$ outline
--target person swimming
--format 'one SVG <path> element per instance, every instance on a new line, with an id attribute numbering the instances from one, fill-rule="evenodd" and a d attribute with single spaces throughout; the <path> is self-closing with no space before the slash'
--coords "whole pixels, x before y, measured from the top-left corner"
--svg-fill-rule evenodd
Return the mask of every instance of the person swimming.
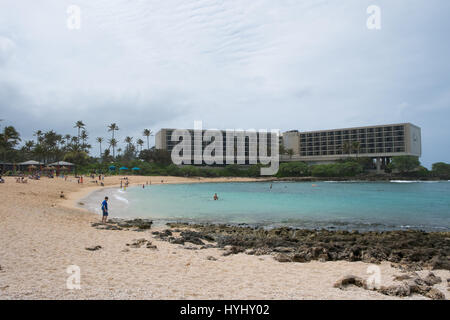
<path id="1" fill-rule="evenodd" d="M 218 200 L 218 198 L 217 193 L 215 193 L 213 198 L 214 200 Z"/>

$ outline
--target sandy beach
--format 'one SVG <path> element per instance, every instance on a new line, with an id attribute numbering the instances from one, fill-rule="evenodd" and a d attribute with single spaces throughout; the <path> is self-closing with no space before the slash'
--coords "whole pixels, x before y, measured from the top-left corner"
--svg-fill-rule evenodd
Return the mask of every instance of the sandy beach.
<path id="1" fill-rule="evenodd" d="M 78 200 L 100 187 L 85 176 L 84 184 L 78 184 L 76 178 L 31 180 L 24 184 L 16 183 L 14 178 L 6 178 L 6 184 L 0 184 L 0 299 L 400 299 L 373 291 L 351 286 L 343 290 L 332 286 L 339 278 L 351 274 L 367 279 L 369 263 L 339 261 L 335 262 L 279 263 L 270 255 L 257 256 L 241 253 L 223 257 L 223 250 L 215 248 L 196 250 L 189 250 L 182 246 L 157 239 L 151 233 L 155 228 L 141 232 L 125 230 L 97 230 L 90 225 L 100 220 L 100 216 L 75 207 Z M 129 176 L 131 184 L 155 183 L 174 183 L 252 181 L 251 179 L 155 177 Z M 381 271 L 381 285 L 388 286 L 397 282 L 394 277 L 403 273 L 386 261 L 378 265 Z M 80 289 L 67 289 L 66 282 L 68 277 L 67 268 L 72 265 L 79 266 L 81 273 Z M 434 274 L 442 278 L 442 282 L 433 286 L 450 298 L 446 283 L 450 275 L 449 270 L 433 270 Z M 133 248 L 127 245 L 140 238 L 149 239 L 158 249 L 150 249 L 145 247 Z M 120 176 L 105 177 L 104 186 L 117 186 Z M 414 295 L 401 299 L 427 299 L 423 295 Z M 101 246 L 100 250 L 88 251 L 86 247 Z M 62 200 L 58 197 L 63 190 L 67 199 Z M 417 272 L 425 276 L 428 270 Z"/>

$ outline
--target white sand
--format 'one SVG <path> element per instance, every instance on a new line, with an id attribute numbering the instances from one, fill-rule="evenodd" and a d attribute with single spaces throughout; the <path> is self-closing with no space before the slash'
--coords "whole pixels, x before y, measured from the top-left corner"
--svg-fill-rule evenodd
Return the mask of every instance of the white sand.
<path id="1" fill-rule="evenodd" d="M 186 250 L 180 246 L 153 239 L 150 231 L 143 232 L 98 230 L 90 226 L 91 222 L 99 221 L 99 216 L 73 207 L 77 199 L 95 189 L 86 177 L 84 185 L 78 185 L 74 177 L 69 180 L 44 178 L 40 181 L 31 181 L 27 184 L 17 184 L 13 178 L 6 178 L 6 184 L 0 184 L 0 299 L 394 299 L 376 292 L 353 287 L 343 290 L 333 288 L 334 281 L 345 275 L 352 274 L 367 278 L 367 264 L 360 262 L 339 262 L 279 263 L 270 256 L 253 256 L 241 254 L 224 257 L 220 249 Z M 151 178 L 152 184 L 164 179 L 165 183 L 217 181 L 242 181 L 251 179 L 193 179 L 170 177 L 131 177 L 132 183 L 144 183 Z M 81 270 L 81 290 L 69 290 L 66 286 L 67 275 L 66 268 L 70 265 L 78 265 Z M 394 284 L 393 276 L 401 274 L 399 270 L 392 268 L 388 262 L 380 264 L 382 285 Z M 125 253 L 126 244 L 137 238 L 145 238 L 152 241 L 159 249 L 131 248 Z M 450 277 L 450 271 L 439 270 L 433 272 L 444 280 L 437 287 L 449 298 L 446 279 Z M 104 183 L 108 186 L 119 184 L 118 177 L 108 177 Z M 70 199 L 59 201 L 59 194 L 62 189 Z M 99 245 L 103 248 L 92 252 L 84 248 Z M 219 261 L 206 260 L 207 256 L 215 256 Z M 426 299 L 422 296 L 415 295 L 407 299 Z"/>

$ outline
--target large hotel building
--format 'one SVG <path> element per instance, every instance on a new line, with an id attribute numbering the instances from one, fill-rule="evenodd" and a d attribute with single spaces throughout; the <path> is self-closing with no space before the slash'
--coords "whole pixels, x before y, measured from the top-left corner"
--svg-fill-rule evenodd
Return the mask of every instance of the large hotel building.
<path id="1" fill-rule="evenodd" d="M 295 130 L 284 132 L 279 138 L 285 150 L 292 150 L 290 155 L 280 155 L 280 161 L 303 161 L 311 164 L 322 163 L 329 163 L 349 157 L 368 157 L 373 159 L 375 169 L 379 170 L 389 163 L 392 157 L 403 155 L 421 156 L 421 128 L 410 123 L 370 126 L 302 132 Z M 161 129 L 156 135 L 156 148 L 171 151 L 178 142 L 171 142 L 171 135 L 174 129 Z M 245 154 L 248 155 L 249 143 L 248 137 L 245 141 Z M 225 131 L 222 131 L 224 139 L 224 154 L 226 149 Z"/>
<path id="2" fill-rule="evenodd" d="M 237 163 L 250 164 L 249 158 L 250 150 L 252 150 L 258 153 L 260 141 L 260 133 L 255 131 L 231 130 L 232 131 L 218 130 L 222 136 L 223 152 L 223 164 L 226 164 L 227 145 L 228 147 L 227 138 L 227 132 L 233 137 L 232 146 L 233 150 L 230 152 L 237 157 Z M 171 152 L 176 145 L 180 143 L 179 141 L 172 141 L 172 133 L 177 129 L 171 129 L 165 128 L 158 131 L 155 136 L 155 145 L 156 149 L 163 149 Z M 186 138 L 191 140 L 190 146 L 192 159 L 194 159 L 194 155 L 195 145 L 198 144 L 202 146 L 201 149 L 202 152 L 211 142 L 203 141 L 203 136 L 207 130 L 201 130 L 201 136 L 195 134 L 195 130 L 191 129 L 180 129 L 185 131 L 187 136 Z M 266 136 L 267 150 L 270 150 L 272 138 L 280 140 L 278 134 L 267 132 Z M 239 155 L 238 150 L 243 147 L 243 156 Z M 183 139 L 186 137 L 182 134 Z"/>
<path id="3" fill-rule="evenodd" d="M 293 156 L 281 155 L 281 161 L 304 161 L 311 164 L 316 163 L 324 163 L 331 162 L 351 156 L 368 157 L 373 159 L 378 170 L 388 164 L 393 156 L 409 155 L 421 157 L 421 129 L 410 123 L 394 124 L 337 129 L 301 132 L 295 130 L 283 133 L 283 146 L 287 149 L 293 149 Z"/>

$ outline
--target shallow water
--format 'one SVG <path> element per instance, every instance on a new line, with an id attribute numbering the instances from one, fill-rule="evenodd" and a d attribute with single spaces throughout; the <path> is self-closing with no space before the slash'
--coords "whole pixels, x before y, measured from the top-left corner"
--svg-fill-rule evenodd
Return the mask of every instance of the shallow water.
<path id="1" fill-rule="evenodd" d="M 154 219 L 156 223 L 164 223 L 169 221 L 225 223 L 258 225 L 267 227 L 282 226 L 305 228 L 318 228 L 362 230 L 421 229 L 429 231 L 450 231 L 450 182 L 409 182 L 403 181 L 381 182 L 330 182 L 274 182 L 270 190 L 271 182 L 235 183 L 210 183 L 163 185 L 152 185 L 143 187 L 130 187 L 125 191 L 117 189 L 104 189 L 93 193 L 83 200 L 84 206 L 92 211 L 99 213 L 101 200 L 107 194 L 110 199 L 110 216 L 127 218 L 142 217 Z M 218 194 L 219 200 L 213 201 L 214 192 Z"/>

